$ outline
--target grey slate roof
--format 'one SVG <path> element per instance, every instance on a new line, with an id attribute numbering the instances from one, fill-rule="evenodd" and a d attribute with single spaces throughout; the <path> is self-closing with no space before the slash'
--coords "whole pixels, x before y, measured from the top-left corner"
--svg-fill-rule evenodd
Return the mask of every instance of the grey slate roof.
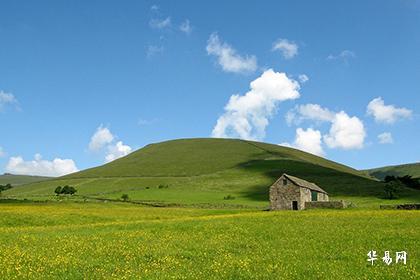
<path id="1" fill-rule="evenodd" d="M 284 173 L 283 175 L 295 184 L 301 187 L 307 188 L 311 190 L 327 194 L 328 193 L 315 184 L 299 178 L 289 175 Z"/>

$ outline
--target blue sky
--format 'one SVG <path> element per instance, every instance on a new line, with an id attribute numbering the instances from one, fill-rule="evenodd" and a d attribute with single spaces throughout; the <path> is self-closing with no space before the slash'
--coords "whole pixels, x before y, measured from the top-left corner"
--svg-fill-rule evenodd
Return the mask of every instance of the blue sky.
<path id="1" fill-rule="evenodd" d="M 357 168 L 365 168 L 420 161 L 420 131 L 419 127 L 420 87 L 420 1 L 350 1 L 346 3 L 334 1 L 266 1 L 262 6 L 260 1 L 235 2 L 151 1 L 0 1 L 0 116 L 0 170 L 16 173 L 57 175 L 98 165 L 124 155 L 149 143 L 178 138 L 201 137 L 238 137 L 297 147 Z"/>

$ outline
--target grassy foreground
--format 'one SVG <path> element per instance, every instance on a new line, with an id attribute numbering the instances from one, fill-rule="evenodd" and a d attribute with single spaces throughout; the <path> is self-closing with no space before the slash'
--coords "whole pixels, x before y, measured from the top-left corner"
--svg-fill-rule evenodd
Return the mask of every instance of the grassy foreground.
<path id="1" fill-rule="evenodd" d="M 420 212 L 412 211 L 347 210 L 285 211 L 273 212 L 242 210 L 219 210 L 140 207 L 128 204 L 100 203 L 22 203 L 18 204 L 0 204 L 0 279 L 202 279 L 419 279 L 420 275 Z M 408 261 L 406 265 L 393 263 L 388 267 L 379 259 L 373 267 L 366 261 L 369 250 L 376 250 L 380 259 L 386 249 L 391 251 L 391 256 L 395 259 L 395 251 L 408 251 Z"/>

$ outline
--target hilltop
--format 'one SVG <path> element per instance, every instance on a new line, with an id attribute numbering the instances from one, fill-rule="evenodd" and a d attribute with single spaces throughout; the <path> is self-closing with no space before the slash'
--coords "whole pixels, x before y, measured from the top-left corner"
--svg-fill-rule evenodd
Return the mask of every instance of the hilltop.
<path id="1" fill-rule="evenodd" d="M 39 176 L 22 175 L 6 174 L 2 174 L 4 175 L 0 175 L 0 185 L 11 184 L 12 186 L 16 186 L 26 184 L 37 182 L 45 181 L 46 180 L 51 179 L 51 177 Z"/>
<path id="2" fill-rule="evenodd" d="M 149 145 L 113 162 L 107 164 L 43 182 L 30 184 L 9 190 L 4 192 L 6 196 L 18 198 L 45 199 L 54 199 L 53 190 L 60 185 L 72 185 L 78 189 L 78 197 L 109 199 L 119 199 L 122 194 L 128 194 L 133 201 L 186 204 L 211 204 L 261 206 L 268 206 L 268 187 L 284 172 L 318 184 L 336 199 L 348 199 L 365 204 L 382 202 L 383 184 L 369 177 L 364 173 L 349 167 L 296 149 L 265 143 L 232 139 L 201 138 L 173 140 Z M 403 199 L 407 201 L 418 201 L 420 192 L 412 190 L 404 190 Z M 233 199 L 223 199 L 230 195 Z"/>
<path id="3" fill-rule="evenodd" d="M 413 177 L 414 178 L 420 178 L 420 163 L 412 163 L 410 164 L 396 165 L 377 168 L 365 170 L 367 173 L 381 180 L 387 175 L 392 176 L 400 176 L 409 175 Z"/>

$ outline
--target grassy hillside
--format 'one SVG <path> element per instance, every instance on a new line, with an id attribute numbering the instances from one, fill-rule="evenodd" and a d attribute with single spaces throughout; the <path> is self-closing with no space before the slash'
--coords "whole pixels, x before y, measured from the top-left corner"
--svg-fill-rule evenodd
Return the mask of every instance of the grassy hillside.
<path id="1" fill-rule="evenodd" d="M 420 178 L 420 163 L 413 163 L 411 164 L 405 164 L 401 165 L 389 166 L 378 168 L 366 170 L 367 173 L 381 180 L 386 176 L 388 175 L 399 176 L 409 175 L 415 178 Z"/>
<path id="2" fill-rule="evenodd" d="M 294 149 L 263 143 L 229 139 L 184 139 L 149 145 L 125 157 L 102 166 L 90 169 L 52 180 L 26 185 L 6 191 L 3 195 L 14 198 L 55 199 L 53 192 L 58 185 L 72 185 L 78 189 L 78 198 L 119 199 L 122 194 L 128 194 L 131 200 L 152 203 L 164 203 L 214 205 L 240 205 L 248 207 L 268 207 L 268 187 L 284 172 L 316 183 L 328 192 L 335 199 L 347 199 L 363 205 L 383 204 L 383 184 L 364 176 L 361 172 L 340 164 Z M 420 191 L 405 189 L 400 200 L 391 201 L 394 203 L 420 201 Z M 225 200 L 224 196 L 232 195 L 234 200 Z"/>
<path id="3" fill-rule="evenodd" d="M 179 176 L 194 176 L 213 173 L 233 168 L 237 168 L 241 165 L 255 160 L 276 159 L 287 159 L 303 161 L 338 170 L 345 172 L 356 174 L 362 174 L 357 171 L 346 166 L 294 149 L 270 144 L 232 139 L 225 139 L 204 138 L 200 139 L 187 139 L 175 140 L 149 145 L 126 156 L 102 166 L 86 170 L 66 176 L 66 178 L 108 177 L 151 176 L 156 177 Z"/>
<path id="4" fill-rule="evenodd" d="M 52 178 L 48 177 L 36 176 L 23 175 L 3 174 L 5 175 L 0 175 L 0 185 L 10 184 L 14 186 L 26 184 L 43 181 L 50 179 Z"/>

